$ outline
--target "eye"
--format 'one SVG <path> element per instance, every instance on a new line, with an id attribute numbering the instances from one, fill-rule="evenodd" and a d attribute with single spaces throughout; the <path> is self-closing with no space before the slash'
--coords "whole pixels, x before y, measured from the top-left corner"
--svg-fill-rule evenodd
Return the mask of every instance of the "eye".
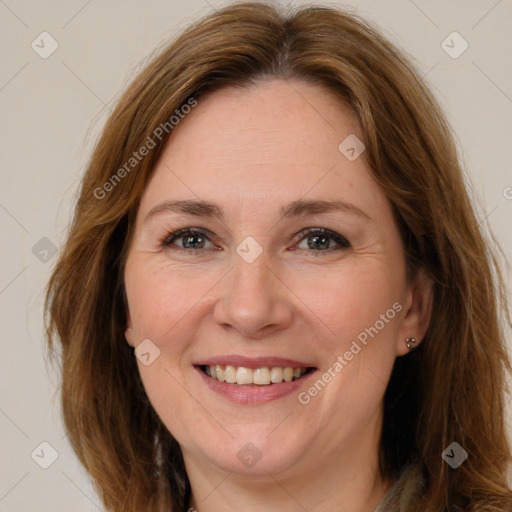
<path id="1" fill-rule="evenodd" d="M 207 235 L 203 232 L 189 228 L 185 228 L 169 234 L 162 242 L 162 245 L 167 247 L 173 245 L 177 245 L 179 249 L 192 250 L 208 248 L 212 248 L 214 247 L 205 247 L 207 243 L 211 243 Z"/>
<path id="2" fill-rule="evenodd" d="M 332 252 L 330 251 L 349 248 L 350 244 L 345 237 L 337 233 L 324 228 L 306 228 L 300 232 L 297 236 L 301 243 L 304 241 L 307 243 L 307 247 L 298 247 L 302 250 L 310 250 L 316 252 Z M 333 241 L 339 247 L 333 246 Z"/>
<path id="3" fill-rule="evenodd" d="M 301 243 L 305 241 L 308 247 L 300 247 L 300 243 L 297 247 L 301 250 L 317 252 L 331 252 L 337 250 L 349 248 L 350 244 L 345 237 L 337 233 L 324 228 L 307 228 L 298 233 L 295 238 Z M 214 247 L 208 236 L 205 232 L 192 228 L 184 228 L 169 234 L 162 242 L 162 246 L 175 248 L 190 251 L 195 251 L 201 249 L 213 249 Z"/>

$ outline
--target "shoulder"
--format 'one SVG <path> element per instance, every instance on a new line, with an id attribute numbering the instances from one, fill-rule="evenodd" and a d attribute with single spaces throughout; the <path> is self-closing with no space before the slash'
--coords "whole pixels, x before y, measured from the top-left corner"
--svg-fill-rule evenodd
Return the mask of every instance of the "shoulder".
<path id="1" fill-rule="evenodd" d="M 411 463 L 404 467 L 399 476 L 389 489 L 377 507 L 373 512 L 407 512 L 411 509 L 410 505 L 414 502 L 417 497 L 421 495 L 425 487 L 425 479 L 419 463 Z"/>

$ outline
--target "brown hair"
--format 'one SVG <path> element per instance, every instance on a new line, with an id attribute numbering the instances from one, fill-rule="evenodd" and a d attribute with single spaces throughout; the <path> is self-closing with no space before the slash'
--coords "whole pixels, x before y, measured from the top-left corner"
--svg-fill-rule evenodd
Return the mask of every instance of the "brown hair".
<path id="1" fill-rule="evenodd" d="M 188 505 L 190 488 L 179 446 L 159 419 L 146 397 L 132 351 L 125 340 L 126 314 L 123 281 L 123 267 L 140 198 L 168 136 L 155 141 L 155 128 L 165 125 L 176 110 L 201 95 L 229 85 L 246 86 L 267 78 L 298 79 L 324 86 L 340 96 L 357 117 L 363 133 L 367 162 L 392 206 L 405 243 L 410 272 L 422 268 L 434 279 L 434 298 L 431 322 L 422 344 L 408 356 L 397 358 L 386 393 L 380 460 L 382 474 L 397 476 L 407 463 L 416 464 L 427 482 L 419 501 L 410 504 L 408 511 L 503 511 L 512 508 L 512 494 L 504 477 L 510 456 L 504 424 L 504 370 L 511 371 L 499 315 L 510 325 L 503 283 L 496 259 L 485 241 L 469 200 L 451 132 L 434 98 L 402 53 L 370 26 L 353 14 L 324 7 L 304 7 L 285 12 L 264 3 L 230 5 L 194 24 L 152 60 L 128 88 L 106 124 L 84 177 L 70 232 L 48 286 L 46 302 L 48 346 L 55 352 L 57 339 L 61 345 L 63 415 L 72 446 L 91 477 L 108 511 L 184 510 Z M 455 440 L 470 454 L 457 470 L 450 469 L 440 455 Z M 157 144 L 131 169 L 125 165 L 150 138 Z"/>

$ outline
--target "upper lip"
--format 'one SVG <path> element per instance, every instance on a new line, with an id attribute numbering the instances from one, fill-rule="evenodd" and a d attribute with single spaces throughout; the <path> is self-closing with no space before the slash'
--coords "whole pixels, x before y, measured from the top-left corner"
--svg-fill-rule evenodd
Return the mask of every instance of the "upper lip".
<path id="1" fill-rule="evenodd" d="M 201 360 L 195 363 L 196 366 L 214 366 L 216 365 L 225 366 L 229 365 L 237 367 L 242 367 L 254 369 L 266 367 L 277 367 L 310 368 L 315 367 L 308 363 L 303 362 L 286 358 L 270 356 L 251 357 L 236 355 L 227 355 L 223 356 L 217 356 Z"/>

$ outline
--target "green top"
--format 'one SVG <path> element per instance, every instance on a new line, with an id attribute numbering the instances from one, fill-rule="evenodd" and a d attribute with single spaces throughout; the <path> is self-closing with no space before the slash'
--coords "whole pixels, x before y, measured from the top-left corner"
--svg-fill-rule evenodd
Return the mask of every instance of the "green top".
<path id="1" fill-rule="evenodd" d="M 424 486 L 424 479 L 417 467 L 413 463 L 404 468 L 399 477 L 388 490 L 373 512 L 407 512 L 410 508 L 411 501 L 420 494 Z"/>

